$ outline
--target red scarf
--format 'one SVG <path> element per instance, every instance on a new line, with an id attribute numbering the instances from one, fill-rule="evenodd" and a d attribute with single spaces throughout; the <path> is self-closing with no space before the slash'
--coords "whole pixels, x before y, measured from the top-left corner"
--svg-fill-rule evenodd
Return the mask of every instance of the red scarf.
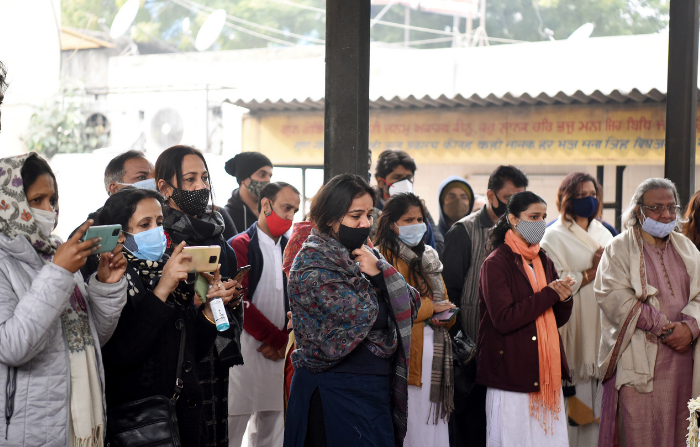
<path id="1" fill-rule="evenodd" d="M 553 310 L 551 307 L 536 319 L 539 360 L 540 392 L 530 393 L 530 415 L 538 420 L 547 434 L 553 424 L 553 420 L 558 420 L 561 398 L 561 357 L 558 330 Z M 521 255 L 527 275 L 534 292 L 539 292 L 547 286 L 547 281 L 543 265 L 539 255 L 540 245 L 529 245 L 514 233 L 513 230 L 509 230 L 505 237 L 505 243 L 517 254 Z M 534 273 L 527 265 L 531 260 Z"/>

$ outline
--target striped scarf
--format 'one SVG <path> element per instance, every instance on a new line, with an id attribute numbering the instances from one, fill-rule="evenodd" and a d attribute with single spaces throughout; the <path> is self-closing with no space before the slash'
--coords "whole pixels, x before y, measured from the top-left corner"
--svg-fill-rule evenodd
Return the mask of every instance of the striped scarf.
<path id="1" fill-rule="evenodd" d="M 453 353 L 451 339 L 446 328 L 438 327 L 433 327 L 434 333 L 430 391 L 431 413 L 433 417 L 433 423 L 437 424 L 441 418 L 447 422 L 454 407 Z M 431 247 L 426 245 L 421 261 L 424 274 L 428 276 L 433 293 L 431 298 L 433 302 L 445 301 L 444 286 L 442 276 L 443 266 L 436 251 Z M 415 252 L 403 242 L 399 242 L 399 256 L 409 267 L 417 256 Z M 421 277 L 417 280 L 423 281 Z"/>

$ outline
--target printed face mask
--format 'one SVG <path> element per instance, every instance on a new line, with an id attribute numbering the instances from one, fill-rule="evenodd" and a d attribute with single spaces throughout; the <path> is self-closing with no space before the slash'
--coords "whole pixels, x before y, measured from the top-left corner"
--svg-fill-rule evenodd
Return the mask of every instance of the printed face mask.
<path id="1" fill-rule="evenodd" d="M 270 206 L 271 210 L 270 214 L 266 214 L 265 217 L 266 223 L 269 230 L 273 237 L 278 237 L 287 232 L 292 225 L 293 221 L 281 218 L 272 208 L 272 202 L 270 202 Z"/>
<path id="2" fill-rule="evenodd" d="M 254 197 L 259 198 L 260 193 L 263 188 L 271 182 L 267 181 L 264 181 L 266 182 L 254 180 L 251 177 L 250 182 L 247 186 L 247 188 Z"/>
<path id="3" fill-rule="evenodd" d="M 542 220 L 534 221 L 529 221 L 519 220 L 518 224 L 516 225 L 516 229 L 523 237 L 526 241 L 533 245 L 539 244 L 543 237 L 546 229 L 546 221 Z"/>
<path id="4" fill-rule="evenodd" d="M 341 223 L 338 232 L 338 241 L 347 248 L 350 253 L 354 250 L 362 247 L 362 245 L 366 243 L 370 233 L 370 227 L 362 228 L 354 228 L 346 226 Z"/>
<path id="5" fill-rule="evenodd" d="M 589 196 L 588 197 L 578 198 L 574 199 L 572 203 L 572 208 L 575 215 L 581 217 L 585 218 L 589 218 L 594 215 L 598 208 L 599 203 L 596 197 Z"/>
<path id="6" fill-rule="evenodd" d="M 37 224 L 40 234 L 45 237 L 48 237 L 54 229 L 56 224 L 56 219 L 57 213 L 54 211 L 48 211 L 36 208 L 31 207 L 32 214 Z"/>
<path id="7" fill-rule="evenodd" d="M 149 230 L 134 234 L 128 233 L 123 246 L 135 256 L 140 259 L 151 261 L 159 261 L 163 256 L 166 249 L 167 241 L 164 233 L 164 229 L 161 225 L 157 227 Z"/>
<path id="8" fill-rule="evenodd" d="M 644 215 L 642 210 L 642 216 L 644 217 L 644 221 L 642 224 L 642 229 L 646 232 L 655 237 L 660 238 L 664 238 L 670 234 L 675 228 L 677 223 L 677 218 L 668 223 L 662 223 L 655 220 Z"/>
<path id="9" fill-rule="evenodd" d="M 207 187 L 202 189 L 191 191 L 184 190 L 180 191 L 174 189 L 171 198 L 185 214 L 192 216 L 202 216 L 206 211 L 210 196 L 210 191 Z"/>
<path id="10" fill-rule="evenodd" d="M 418 224 L 401 226 L 396 225 L 399 230 L 399 239 L 403 242 L 410 247 L 414 247 L 424 240 L 423 238 L 427 230 L 427 225 L 423 222 Z"/>

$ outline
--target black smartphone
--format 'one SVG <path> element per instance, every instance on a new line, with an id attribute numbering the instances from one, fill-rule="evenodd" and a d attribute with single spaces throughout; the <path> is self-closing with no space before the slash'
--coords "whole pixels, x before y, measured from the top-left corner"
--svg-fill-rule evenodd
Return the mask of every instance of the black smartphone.
<path id="1" fill-rule="evenodd" d="M 235 274 L 232 279 L 235 281 L 240 283 L 242 279 L 243 279 L 250 269 L 251 267 L 250 265 L 246 265 L 237 270 Z"/>

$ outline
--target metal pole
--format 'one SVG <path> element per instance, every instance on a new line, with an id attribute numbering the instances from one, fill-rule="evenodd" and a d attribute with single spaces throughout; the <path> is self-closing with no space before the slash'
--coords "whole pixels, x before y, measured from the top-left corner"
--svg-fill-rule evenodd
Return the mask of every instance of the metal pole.
<path id="1" fill-rule="evenodd" d="M 666 125 L 665 176 L 677 185 L 682 207 L 687 204 L 695 189 L 696 124 L 698 81 L 698 39 L 700 16 L 698 0 L 674 0 L 670 6 L 668 75 Z"/>
<path id="2" fill-rule="evenodd" d="M 326 66 L 324 154 L 324 182 L 341 173 L 352 173 L 367 177 L 369 122 L 370 7 L 370 0 L 326 0 Z"/>
<path id="3" fill-rule="evenodd" d="M 404 29 L 404 46 L 409 46 L 408 42 L 410 41 L 410 29 L 407 27 L 410 26 L 410 19 L 411 11 L 409 5 L 405 6 L 405 18 L 404 23 L 406 26 Z"/>
<path id="4" fill-rule="evenodd" d="M 456 15 L 454 16 L 453 17 L 453 24 L 452 31 L 454 34 L 453 38 L 452 47 L 456 47 L 459 46 L 459 35 L 460 17 Z"/>

